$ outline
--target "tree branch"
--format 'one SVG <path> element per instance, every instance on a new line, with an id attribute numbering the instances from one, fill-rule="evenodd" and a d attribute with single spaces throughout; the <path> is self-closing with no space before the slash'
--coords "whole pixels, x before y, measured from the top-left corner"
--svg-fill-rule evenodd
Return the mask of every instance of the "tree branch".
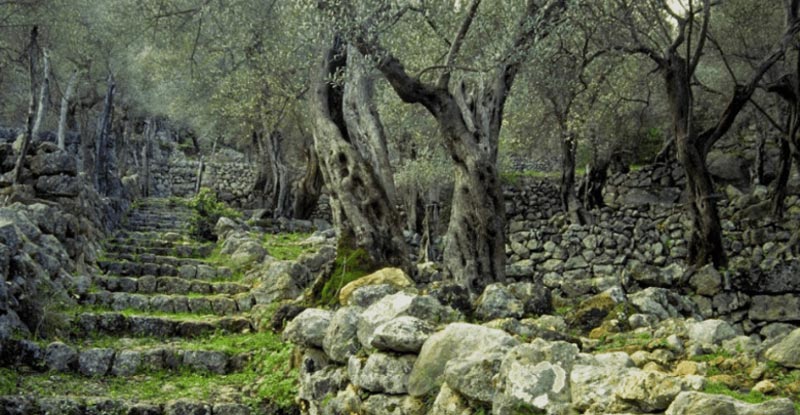
<path id="1" fill-rule="evenodd" d="M 466 37 L 466 35 L 477 13 L 478 7 L 480 6 L 481 0 L 472 0 L 472 1 L 457 33 L 452 43 L 446 59 L 444 71 L 441 74 L 437 82 L 437 87 L 445 89 L 448 87 L 451 76 L 453 66 L 457 55 Z"/>

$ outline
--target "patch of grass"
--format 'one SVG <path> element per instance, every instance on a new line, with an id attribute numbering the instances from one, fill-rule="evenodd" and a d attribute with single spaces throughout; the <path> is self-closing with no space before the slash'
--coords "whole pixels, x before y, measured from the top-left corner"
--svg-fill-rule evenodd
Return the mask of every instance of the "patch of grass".
<path id="1" fill-rule="evenodd" d="M 147 311 L 131 309 L 116 310 L 106 307 L 91 305 L 81 305 L 64 310 L 75 314 L 88 313 L 119 313 L 126 317 L 138 316 L 155 317 L 162 317 L 180 321 L 206 321 L 213 320 L 225 317 L 236 317 L 236 315 L 230 315 L 222 316 L 211 313 L 207 314 L 183 312 L 181 313 L 157 311 Z"/>
<path id="2" fill-rule="evenodd" d="M 214 228 L 218 220 L 223 216 L 231 218 L 237 218 L 241 217 L 241 213 L 231 208 L 224 202 L 218 199 L 216 193 L 212 190 L 208 188 L 202 188 L 198 194 L 188 202 L 188 206 L 193 209 L 193 213 L 190 219 L 189 232 L 195 237 L 206 240 L 214 240 L 216 237 L 214 233 Z"/>
<path id="3" fill-rule="evenodd" d="M 19 376 L 15 370 L 8 368 L 0 368 L 0 396 L 10 395 L 14 393 L 16 389 Z"/>
<path id="4" fill-rule="evenodd" d="M 636 334 L 632 333 L 622 333 L 614 335 L 600 338 L 600 342 L 594 351 L 600 352 L 619 351 L 631 346 L 640 348 L 644 348 L 650 344 L 653 339 L 649 333 L 640 333 Z"/>
<path id="5" fill-rule="evenodd" d="M 313 252 L 313 248 L 302 243 L 306 239 L 311 235 L 308 233 L 280 233 L 278 234 L 265 234 L 263 238 L 263 246 L 268 251 L 269 255 L 279 260 L 295 260 L 304 253 Z"/>
<path id="6" fill-rule="evenodd" d="M 325 283 L 319 294 L 319 304 L 331 306 L 335 304 L 338 300 L 338 294 L 342 287 L 355 280 L 375 271 L 377 268 L 365 250 L 360 248 L 348 248 L 349 244 L 345 241 L 340 240 L 331 276 Z"/>
<path id="7" fill-rule="evenodd" d="M 741 401 L 753 404 L 756 404 L 764 402 L 769 399 L 764 394 L 757 391 L 752 390 L 746 393 L 738 391 L 732 390 L 727 386 L 721 383 L 713 382 L 708 382 L 704 388 L 704 392 L 712 394 L 725 395 Z"/>

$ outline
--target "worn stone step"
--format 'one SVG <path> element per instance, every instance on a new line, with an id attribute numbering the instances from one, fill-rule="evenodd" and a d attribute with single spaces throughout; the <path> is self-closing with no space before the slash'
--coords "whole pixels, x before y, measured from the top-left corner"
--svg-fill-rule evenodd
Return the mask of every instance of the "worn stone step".
<path id="1" fill-rule="evenodd" d="M 93 280 L 98 289 L 114 292 L 121 292 L 145 294 L 224 294 L 233 295 L 245 293 L 251 289 L 249 285 L 233 282 L 212 282 L 201 280 L 176 277 L 166 277 L 144 276 L 137 278 L 128 277 L 98 276 Z"/>
<path id="2" fill-rule="evenodd" d="M 250 318 L 237 316 L 233 317 L 203 316 L 199 315 L 191 318 L 154 315 L 128 315 L 117 312 L 84 312 L 75 316 L 73 323 L 77 335 L 88 336 L 94 334 L 100 334 L 123 335 L 133 337 L 159 336 L 165 338 L 192 338 L 216 332 L 229 333 L 237 333 L 250 332 L 254 329 Z"/>
<path id="3" fill-rule="evenodd" d="M 118 400 L 100 396 L 92 397 L 60 396 L 38 397 L 29 395 L 19 396 L 0 396 L 0 414 L 27 415 L 51 415 L 58 414 L 81 415 L 96 415 L 100 414 L 117 415 L 183 415 L 187 414 L 198 415 L 248 415 L 255 414 L 249 406 L 233 402 L 206 402 L 181 399 L 163 403 L 152 403 Z"/>
<path id="4" fill-rule="evenodd" d="M 169 232 L 178 233 L 185 232 L 189 225 L 180 225 L 176 224 L 170 225 L 155 225 L 143 224 L 141 225 L 128 225 L 124 227 L 128 230 L 143 232 Z"/>
<path id="5" fill-rule="evenodd" d="M 120 347 L 81 347 L 57 341 L 46 345 L 40 345 L 27 341 L 18 341 L 12 340 L 4 344 L 3 360 L 6 365 L 19 370 L 25 367 L 40 372 L 49 370 L 60 373 L 74 373 L 86 376 L 129 376 L 160 371 L 194 371 L 222 375 L 242 371 L 252 356 L 252 352 L 234 354 L 219 350 L 181 347 L 180 344 L 128 348 Z"/>
<path id="6" fill-rule="evenodd" d="M 165 276 L 177 276 L 184 279 L 195 279 L 209 281 L 213 280 L 218 281 L 228 280 L 232 278 L 234 274 L 230 268 L 213 266 L 205 263 L 200 263 L 196 265 L 185 265 L 178 267 L 169 264 L 143 263 L 128 261 L 101 260 L 96 263 L 105 274 L 111 276 L 133 277 L 152 276 L 156 277 Z"/>
<path id="7" fill-rule="evenodd" d="M 232 316 L 251 310 L 255 302 L 253 295 L 245 293 L 233 296 L 221 294 L 217 295 L 196 295 L 136 294 L 121 292 L 98 291 L 87 294 L 81 298 L 81 303 L 88 306 L 108 308 L 115 311 L 139 311 L 144 312 L 210 314 L 221 316 Z"/>
<path id="8" fill-rule="evenodd" d="M 161 264 L 166 264 L 178 268 L 185 265 L 197 266 L 206 263 L 198 259 L 192 258 L 182 258 L 166 255 L 142 254 L 134 255 L 134 254 L 106 251 L 105 258 L 109 260 L 135 262 L 142 264 L 148 263 Z"/>
<path id="9" fill-rule="evenodd" d="M 186 238 L 186 229 L 182 229 L 178 232 L 141 231 L 136 231 L 121 229 L 116 232 L 114 236 L 109 239 L 111 241 L 116 241 L 120 243 L 128 242 L 130 244 L 140 245 L 149 243 L 153 246 L 171 246 L 177 243 L 184 243 Z"/>
<path id="10" fill-rule="evenodd" d="M 105 245 L 107 253 L 115 253 L 135 255 L 148 254 L 162 256 L 171 256 L 179 258 L 196 258 L 207 257 L 213 252 L 214 248 L 213 244 L 198 244 L 194 245 L 188 244 L 170 244 L 162 247 L 156 246 L 142 246 L 138 245 L 122 244 L 110 242 Z"/>

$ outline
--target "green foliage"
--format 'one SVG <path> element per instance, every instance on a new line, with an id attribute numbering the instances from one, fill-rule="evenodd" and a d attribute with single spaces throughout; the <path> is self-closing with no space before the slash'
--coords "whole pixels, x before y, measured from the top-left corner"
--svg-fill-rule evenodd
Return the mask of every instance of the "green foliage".
<path id="1" fill-rule="evenodd" d="M 194 211 L 190 219 L 190 224 L 189 231 L 195 237 L 207 240 L 215 240 L 214 228 L 218 220 L 222 217 L 237 218 L 241 217 L 241 213 L 229 207 L 222 201 L 218 199 L 215 192 L 208 188 L 202 188 L 194 198 L 190 200 L 188 204 Z"/>
<path id="2" fill-rule="evenodd" d="M 17 371 L 10 368 L 0 368 L 0 396 L 5 396 L 10 395 L 14 393 L 16 389 L 19 375 L 18 375 Z"/>
<path id="3" fill-rule="evenodd" d="M 348 247 L 340 241 L 331 276 L 324 285 L 319 296 L 319 304 L 331 306 L 336 304 L 338 300 L 338 294 L 342 287 L 355 280 L 375 271 L 376 267 L 372 262 L 369 255 L 364 249 L 358 248 L 354 249 Z"/>

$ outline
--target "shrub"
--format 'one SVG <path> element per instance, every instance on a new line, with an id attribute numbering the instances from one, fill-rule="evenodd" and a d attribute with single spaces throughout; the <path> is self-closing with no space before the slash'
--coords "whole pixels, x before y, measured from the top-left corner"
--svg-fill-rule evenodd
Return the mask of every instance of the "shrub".
<path id="1" fill-rule="evenodd" d="M 190 200 L 188 204 L 194 211 L 190 221 L 190 233 L 195 237 L 207 240 L 214 240 L 216 236 L 214 233 L 214 228 L 220 217 L 240 218 L 241 213 L 229 207 L 222 201 L 218 199 L 215 192 L 208 188 L 202 188 L 194 198 Z"/>

